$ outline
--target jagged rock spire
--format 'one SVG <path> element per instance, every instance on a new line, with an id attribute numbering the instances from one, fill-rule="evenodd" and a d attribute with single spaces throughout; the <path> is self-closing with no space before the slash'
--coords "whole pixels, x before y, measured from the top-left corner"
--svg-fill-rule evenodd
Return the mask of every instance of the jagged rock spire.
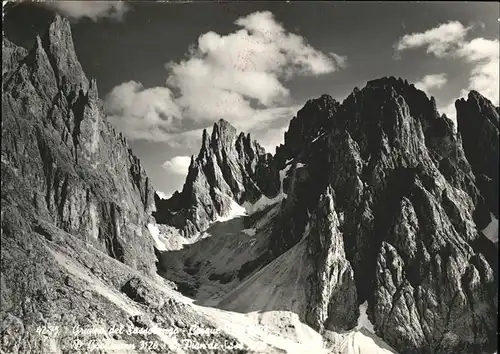
<path id="1" fill-rule="evenodd" d="M 86 92 L 89 87 L 89 83 L 80 63 L 77 58 L 72 37 L 70 24 L 68 20 L 56 14 L 49 26 L 43 38 L 43 45 L 50 61 L 57 79 L 58 86 L 62 87 L 64 83 L 74 88 L 78 87 L 82 89 Z"/>
<path id="2" fill-rule="evenodd" d="M 471 91 L 468 95 L 467 100 L 463 99 L 456 100 L 458 131 L 461 135 L 466 156 L 472 167 L 476 176 L 478 186 L 485 197 L 489 208 L 494 215 L 499 219 L 499 205 L 498 201 L 499 191 L 499 145 L 500 141 L 499 134 L 499 113 L 497 108 L 486 98 L 476 91 Z"/>
<path id="3" fill-rule="evenodd" d="M 203 129 L 201 146 L 197 159 L 192 158 L 185 184 L 181 193 L 174 196 L 168 201 L 157 200 L 157 211 L 155 215 L 157 222 L 166 223 L 179 227 L 188 236 L 203 230 L 218 217 L 227 214 L 235 204 L 241 204 L 247 201 L 254 202 L 262 196 L 271 197 L 276 196 L 279 190 L 279 181 L 272 157 L 256 142 L 250 142 L 250 136 L 243 133 L 237 134 L 236 128 L 223 118 L 214 123 L 210 139 L 207 130 Z"/>
<path id="4" fill-rule="evenodd" d="M 33 46 L 24 59 L 13 65 L 3 86 L 2 125 L 2 172 L 10 175 L 7 185 L 13 199 L 17 200 L 27 219 L 51 221 L 56 226 L 87 242 L 116 259 L 144 272 L 154 272 L 154 262 L 153 241 L 147 230 L 146 223 L 154 206 L 152 186 L 139 161 L 105 118 L 98 95 L 96 80 L 88 81 L 76 56 L 69 21 L 56 15 L 49 25 L 45 34 L 36 38 Z"/>

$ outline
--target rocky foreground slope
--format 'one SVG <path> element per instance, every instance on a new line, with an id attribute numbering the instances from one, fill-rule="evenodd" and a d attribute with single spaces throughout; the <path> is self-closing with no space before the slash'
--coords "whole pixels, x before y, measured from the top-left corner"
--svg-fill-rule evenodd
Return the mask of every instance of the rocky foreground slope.
<path id="1" fill-rule="evenodd" d="M 452 121 L 437 112 L 434 100 L 403 80 L 392 78 L 375 79 L 340 103 L 326 95 L 308 102 L 291 121 L 283 143 L 272 156 L 248 135 L 239 132 L 223 119 L 215 123 L 211 134 L 204 130 L 200 153 L 192 158 L 184 189 L 165 201 L 155 197 L 147 175 L 121 135 L 105 119 L 95 80 L 88 80 L 76 58 L 68 22 L 58 16 L 29 51 L 3 39 L 2 83 L 1 234 L 1 353 L 126 353 L 210 353 L 214 352 L 301 353 L 481 353 L 496 350 L 497 314 L 497 241 L 489 240 L 482 232 L 498 214 L 498 107 L 476 92 L 457 102 L 458 133 L 454 133 Z"/>

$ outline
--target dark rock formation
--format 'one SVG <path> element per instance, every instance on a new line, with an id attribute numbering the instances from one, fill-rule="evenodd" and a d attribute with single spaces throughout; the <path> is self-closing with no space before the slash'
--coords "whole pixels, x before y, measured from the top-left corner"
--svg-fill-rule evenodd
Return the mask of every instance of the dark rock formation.
<path id="1" fill-rule="evenodd" d="M 223 332 L 205 336 L 189 333 L 190 326 L 214 332 L 215 324 L 192 308 L 181 303 L 165 292 L 169 285 L 149 276 L 156 274 L 153 240 L 146 226 L 154 209 L 153 191 L 139 160 L 132 153 L 123 137 L 115 132 L 103 114 L 95 80 L 87 80 L 75 56 L 68 21 L 56 17 L 43 39 L 39 37 L 29 53 L 4 40 L 3 63 L 1 177 L 1 261 L 0 284 L 0 353 L 13 353 L 159 352 L 164 353 L 177 351 L 161 332 L 169 329 L 186 348 L 185 353 L 198 353 L 189 343 L 224 345 L 228 342 L 237 343 L 236 339 Z M 174 323 L 186 323 L 184 332 L 180 333 Z M 158 330 L 159 325 L 162 330 L 140 334 L 135 329 Z"/>
<path id="2" fill-rule="evenodd" d="M 189 236 L 205 229 L 219 216 L 224 216 L 234 207 L 234 203 L 254 202 L 262 196 L 271 198 L 277 195 L 280 187 L 277 170 L 272 155 L 267 153 L 256 141 L 252 141 L 249 134 L 241 133 L 237 135 L 236 129 L 225 120 L 221 119 L 214 124 L 211 137 L 203 130 L 202 146 L 197 157 L 192 157 L 187 178 L 181 193 L 176 192 L 169 200 L 162 200 L 156 197 L 157 211 L 154 215 L 157 222 L 171 225 L 183 230 L 184 235 Z"/>
<path id="3" fill-rule="evenodd" d="M 453 122 L 437 112 L 435 100 L 405 81 L 391 77 L 371 81 L 361 90 L 357 89 L 340 105 L 327 95 L 308 102 L 291 122 L 283 145 L 277 148 L 271 182 L 279 186 L 279 179 L 284 177 L 282 190 L 285 195 L 271 233 L 268 252 L 253 265 L 250 274 L 272 262 L 296 245 L 306 236 L 315 271 L 309 276 L 306 321 L 316 329 L 347 330 L 356 324 L 359 304 L 368 301 L 368 314 L 378 335 L 402 353 L 470 353 L 494 348 L 497 328 L 497 259 L 490 249 L 494 245 L 479 232 L 489 223 L 489 210 L 494 210 L 493 199 L 497 200 L 498 190 L 492 189 L 493 181 L 498 180 L 498 111 L 478 93 L 471 93 L 468 101 L 457 101 L 459 133 L 454 132 Z M 215 125 L 211 141 L 204 132 L 203 145 L 197 160 L 193 159 L 184 190 L 169 201 L 183 206 L 173 210 L 194 210 L 189 219 L 198 221 L 192 231 L 200 230 L 224 210 L 230 201 L 254 201 L 259 196 L 240 186 L 243 157 L 236 159 L 231 152 L 236 132 L 220 122 Z"/>
<path id="4" fill-rule="evenodd" d="M 157 292 L 152 291 L 152 287 L 149 285 L 142 279 L 138 277 L 134 277 L 126 282 L 120 290 L 133 300 L 140 303 L 145 304 L 153 308 L 161 308 L 164 304 L 164 300 L 162 294 Z"/>
<path id="5" fill-rule="evenodd" d="M 350 329 L 356 326 L 359 315 L 356 286 L 354 279 L 354 274 L 350 264 L 345 255 L 343 238 L 339 228 L 339 221 L 335 209 L 332 190 L 329 186 L 326 192 L 321 195 L 318 210 L 311 215 L 309 230 L 305 230 L 308 234 L 308 253 L 314 261 L 313 274 L 309 279 L 309 291 L 308 308 L 306 314 L 306 321 L 314 328 L 321 332 L 325 329 L 339 331 Z"/>
<path id="6" fill-rule="evenodd" d="M 310 218 L 309 213 L 331 187 L 336 213 L 340 218 L 339 229 L 343 234 L 346 256 L 354 270 L 359 304 L 368 299 L 369 315 L 378 334 L 394 347 L 404 353 L 467 353 L 494 347 L 497 327 L 497 288 L 492 268 L 476 245 L 481 236 L 475 224 L 474 216 L 483 203 L 484 197 L 475 185 L 476 178 L 464 154 L 460 136 L 453 133 L 451 121 L 437 113 L 434 100 L 400 79 L 385 78 L 369 82 L 363 90 L 356 90 L 346 99 L 333 116 L 328 134 L 302 149 L 295 159 L 306 165 L 308 178 L 298 178 L 296 171 L 292 172 L 288 199 L 283 203 L 281 221 L 277 222 L 271 239 L 270 260 L 288 250 L 300 240 Z M 340 307 L 352 307 L 354 296 L 340 301 L 332 297 L 329 304 Z M 498 147 L 498 134 L 489 136 Z M 309 323 L 318 327 L 316 318 Z"/>
<path id="7" fill-rule="evenodd" d="M 337 111 L 340 105 L 339 103 L 327 95 L 322 95 L 320 98 L 309 100 L 302 109 L 297 112 L 297 116 L 293 118 L 290 122 L 288 130 L 285 134 L 284 139 L 284 145 L 277 146 L 276 156 L 282 164 L 288 159 L 293 158 L 299 154 L 305 147 L 305 146 L 326 133 L 329 129 L 331 123 L 331 119 Z"/>
<path id="8" fill-rule="evenodd" d="M 491 102 L 476 91 L 471 91 L 468 96 L 467 100 L 463 99 L 457 100 L 455 104 L 457 111 L 458 130 L 462 137 L 465 154 L 477 178 L 477 185 L 483 194 L 489 208 L 494 215 L 499 219 L 499 205 L 498 200 L 499 188 L 499 115 L 498 108 L 494 106 Z"/>
<path id="9" fill-rule="evenodd" d="M 151 237 L 146 227 L 154 206 L 153 193 L 149 180 L 138 159 L 131 152 L 124 138 L 115 131 L 105 117 L 95 81 L 87 79 L 75 54 L 68 21 L 57 16 L 51 24 L 43 38 L 38 37 L 34 46 L 22 60 L 23 50 L 4 39 L 4 49 L 11 53 L 5 67 L 10 71 L 3 83 L 2 108 L 2 209 L 15 211 L 28 220 L 36 221 L 35 228 L 41 221 L 52 222 L 58 227 L 79 237 L 100 250 L 121 261 L 146 273 L 155 273 L 155 258 Z M 16 237 L 15 232 L 1 237 Z"/>

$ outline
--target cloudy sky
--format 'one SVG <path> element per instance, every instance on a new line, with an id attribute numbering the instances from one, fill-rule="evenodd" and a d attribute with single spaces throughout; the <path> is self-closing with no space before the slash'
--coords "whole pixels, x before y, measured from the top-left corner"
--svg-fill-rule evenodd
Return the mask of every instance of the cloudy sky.
<path id="1" fill-rule="evenodd" d="M 157 189 L 167 195 L 182 187 L 190 155 L 198 153 L 202 128 L 211 127 L 215 119 L 224 118 L 240 129 L 248 132 L 271 152 L 281 142 L 289 121 L 306 101 L 326 93 L 341 101 L 356 87 L 363 88 L 367 81 L 384 76 L 403 77 L 436 98 L 440 110 L 454 118 L 453 101 L 475 88 L 498 105 L 499 93 L 499 28 L 500 7 L 498 3 L 456 2 L 419 3 L 377 2 L 358 3 L 338 2 L 239 2 L 235 3 L 87 2 L 70 1 L 41 4 L 22 4 L 9 9 L 4 19 L 5 34 L 15 43 L 30 48 L 37 33 L 43 32 L 54 10 L 71 20 L 76 51 L 87 75 L 96 78 L 109 118 L 118 129 L 125 133 Z"/>

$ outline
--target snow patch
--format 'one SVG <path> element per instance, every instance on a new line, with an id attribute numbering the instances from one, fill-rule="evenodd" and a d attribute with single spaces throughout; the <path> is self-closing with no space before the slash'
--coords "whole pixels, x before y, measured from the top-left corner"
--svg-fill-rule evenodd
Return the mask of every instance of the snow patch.
<path id="1" fill-rule="evenodd" d="M 157 194 L 160 199 L 165 200 L 169 199 L 169 197 L 166 193 L 159 191 L 154 192 Z"/>
<path id="2" fill-rule="evenodd" d="M 245 229 L 241 231 L 249 236 L 255 236 L 256 232 L 257 231 L 253 228 L 249 229 Z"/>
<path id="3" fill-rule="evenodd" d="M 288 196 L 284 193 L 283 188 L 283 182 L 286 177 L 286 176 L 292 165 L 289 164 L 283 169 L 279 171 L 280 181 L 280 195 L 285 198 Z"/>
<path id="4" fill-rule="evenodd" d="M 490 213 L 492 220 L 488 226 L 484 229 L 482 231 L 483 234 L 494 243 L 498 242 L 498 220 L 490 211 Z"/>
<path id="5" fill-rule="evenodd" d="M 368 305 L 366 300 L 364 303 L 360 305 L 359 309 L 360 313 L 360 316 L 358 320 L 358 324 L 356 328 L 358 330 L 364 327 L 365 328 L 371 333 L 375 334 L 374 326 L 373 325 L 368 318 L 367 313 L 366 314 Z"/>
<path id="6" fill-rule="evenodd" d="M 215 220 L 218 222 L 225 222 L 227 221 L 238 217 L 247 215 L 247 212 L 245 208 L 233 200 L 231 200 L 231 204 L 229 212 L 226 215 L 220 216 Z"/>
<path id="7" fill-rule="evenodd" d="M 340 224 L 343 224 L 344 220 L 344 211 L 340 212 L 338 214 L 338 219 Z"/>
<path id="8" fill-rule="evenodd" d="M 369 332 L 365 329 L 360 330 L 355 330 L 344 333 L 327 332 L 325 336 L 334 343 L 332 347 L 329 347 L 331 353 L 354 354 L 397 354 L 397 352 L 381 339 L 375 335 Z"/>
<path id="9" fill-rule="evenodd" d="M 324 133 L 320 134 L 316 137 L 316 138 L 312 140 L 312 143 L 316 141 L 320 138 L 326 134 Z"/>
<path id="10" fill-rule="evenodd" d="M 98 221 L 98 217 L 97 208 L 95 204 L 94 203 L 90 203 L 90 207 L 89 210 L 91 222 L 91 227 L 92 231 L 91 232 L 94 239 L 98 239 L 99 234 Z"/>
<path id="11" fill-rule="evenodd" d="M 304 233 L 303 234 L 303 238 L 307 237 L 309 235 L 311 228 L 311 226 L 310 221 L 308 221 L 305 227 Z M 310 220 L 310 216 L 309 215 L 308 220 Z"/>
<path id="12" fill-rule="evenodd" d="M 264 209 L 269 206 L 281 201 L 284 197 L 280 194 L 277 194 L 279 195 L 273 198 L 269 198 L 264 195 L 263 195 L 254 203 L 246 202 L 242 205 L 246 210 L 247 214 L 250 215 L 256 212 Z"/>
<path id="13" fill-rule="evenodd" d="M 165 251 L 168 249 L 167 248 L 163 242 L 161 242 L 160 237 L 160 231 L 157 225 L 149 223 L 147 227 L 155 242 L 155 247 L 160 251 Z"/>

